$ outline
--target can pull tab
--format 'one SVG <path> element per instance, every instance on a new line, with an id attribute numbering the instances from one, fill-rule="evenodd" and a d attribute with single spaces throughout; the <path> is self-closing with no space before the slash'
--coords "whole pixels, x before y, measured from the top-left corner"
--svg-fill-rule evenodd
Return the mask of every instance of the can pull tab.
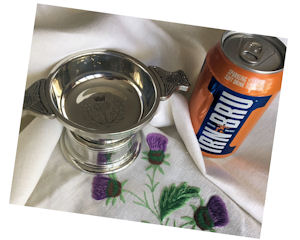
<path id="1" fill-rule="evenodd" d="M 256 41 L 247 41 L 242 47 L 240 53 L 241 58 L 248 63 L 253 64 L 258 63 L 260 60 L 262 56 L 263 50 L 262 44 Z"/>

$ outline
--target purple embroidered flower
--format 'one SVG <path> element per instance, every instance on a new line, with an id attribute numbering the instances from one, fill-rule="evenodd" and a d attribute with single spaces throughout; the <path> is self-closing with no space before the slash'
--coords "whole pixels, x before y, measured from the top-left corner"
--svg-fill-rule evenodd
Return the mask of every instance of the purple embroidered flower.
<path id="1" fill-rule="evenodd" d="M 207 205 L 208 211 L 213 221 L 215 227 L 216 226 L 221 227 L 227 225 L 229 221 L 227 210 L 225 204 L 222 199 L 218 196 L 217 197 L 216 195 L 211 197 Z"/>
<path id="2" fill-rule="evenodd" d="M 92 187 L 92 197 L 96 200 L 100 200 L 111 197 L 116 197 L 120 195 L 121 193 L 122 187 L 120 182 L 114 179 L 108 178 L 110 177 L 105 177 L 101 175 L 96 175 L 93 180 Z"/>
<path id="3" fill-rule="evenodd" d="M 151 133 L 147 135 L 146 139 L 147 143 L 149 146 L 150 150 L 148 153 L 148 160 L 151 164 L 158 165 L 159 165 L 164 161 L 165 153 L 167 147 L 168 139 L 164 136 L 158 133 Z"/>
<path id="4" fill-rule="evenodd" d="M 125 203 L 125 200 L 123 196 L 122 192 L 125 191 L 123 188 L 127 180 L 126 180 L 122 182 L 118 181 L 115 174 L 111 174 L 107 176 L 100 175 L 96 175 L 93 179 L 92 186 L 92 197 L 96 200 L 101 200 L 106 199 L 106 204 L 107 206 L 111 200 L 113 206 L 116 203 L 118 196 L 122 202 Z"/>
<path id="5" fill-rule="evenodd" d="M 194 213 L 194 218 L 195 222 L 200 229 L 205 230 L 210 230 L 214 227 L 221 227 L 227 225 L 229 221 L 227 210 L 225 204 L 222 199 L 218 196 L 217 197 L 216 195 L 211 197 L 207 205 L 208 206 L 200 206 Z"/>

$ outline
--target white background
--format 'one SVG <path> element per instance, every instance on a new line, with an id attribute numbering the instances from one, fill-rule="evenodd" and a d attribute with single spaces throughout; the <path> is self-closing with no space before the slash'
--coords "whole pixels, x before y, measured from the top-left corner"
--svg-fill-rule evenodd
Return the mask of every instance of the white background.
<path id="1" fill-rule="evenodd" d="M 298 23 L 300 22 L 297 1 L 270 1 L 232 1 L 228 0 L 218 1 L 172 1 L 163 0 L 157 1 L 139 0 L 98 0 L 94 1 L 84 0 L 76 1 L 40 0 L 39 3 L 146 18 L 216 28 L 261 34 L 288 38 L 288 45 L 274 142 L 261 239 L 295 239 L 299 234 L 298 230 L 300 209 L 299 188 L 300 163 L 299 118 L 300 77 L 299 50 L 300 39 Z M 179 239 L 246 239 L 239 237 L 147 224 L 63 212 L 19 206 L 9 205 L 9 198 L 22 108 L 35 14 L 37 1 L 26 1 L 3 1 L 1 5 L 1 35 L 0 39 L 1 53 L 0 61 L 1 77 L 0 95 L 1 113 L 1 166 L 0 193 L 1 197 L 0 210 L 1 227 L 0 234 L 1 239 L 105 239 L 129 238 L 134 239 L 162 239 L 166 238 Z"/>

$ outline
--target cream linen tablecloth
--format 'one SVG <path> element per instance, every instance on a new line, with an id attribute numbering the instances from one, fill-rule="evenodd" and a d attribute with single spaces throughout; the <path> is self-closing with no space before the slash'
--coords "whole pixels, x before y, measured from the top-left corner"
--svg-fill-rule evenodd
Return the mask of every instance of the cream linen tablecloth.
<path id="1" fill-rule="evenodd" d="M 203 159 L 190 123 L 187 105 L 189 94 L 175 94 L 166 102 L 162 102 L 153 120 L 143 131 L 143 139 L 142 152 L 149 152 L 151 148 L 145 138 L 151 133 L 159 133 L 168 139 L 165 162 L 160 165 L 161 169 L 152 167 L 145 154 L 141 153 L 135 162 L 129 168 L 109 177 L 115 182 L 125 183 L 118 196 L 97 200 L 93 197 L 98 185 L 110 181 L 103 177 L 98 177 L 80 172 L 64 159 L 57 143 L 62 128 L 55 120 L 35 119 L 20 133 L 12 188 L 11 203 L 124 219 L 179 226 L 199 229 L 198 225 L 193 224 L 193 214 L 200 205 L 206 206 L 213 195 L 218 195 L 225 203 L 230 222 L 225 226 L 215 227 L 214 231 L 245 236 L 258 237 L 260 233 L 276 118 L 278 102 L 278 98 L 274 101 L 234 156 L 224 159 Z M 27 87 L 37 80 L 46 77 L 53 65 L 68 54 L 87 49 L 106 48 L 118 50 L 133 56 L 147 65 L 156 65 L 170 71 L 181 69 L 185 71 L 193 88 L 208 49 L 218 41 L 223 31 L 211 29 L 97 13 L 40 5 L 38 5 L 35 26 L 32 42 L 31 55 L 28 72 Z M 177 187 L 189 186 L 199 190 L 200 197 L 192 197 L 177 209 L 170 209 L 162 221 L 154 214 L 159 212 L 159 200 L 165 188 L 169 187 L 173 184 Z M 153 183 L 158 183 L 154 191 L 150 191 Z M 185 181 L 187 185 L 180 185 Z"/>

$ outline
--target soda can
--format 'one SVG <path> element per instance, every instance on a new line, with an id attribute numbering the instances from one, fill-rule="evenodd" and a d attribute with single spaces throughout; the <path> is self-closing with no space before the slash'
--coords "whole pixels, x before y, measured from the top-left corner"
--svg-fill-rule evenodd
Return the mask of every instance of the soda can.
<path id="1" fill-rule="evenodd" d="M 241 33 L 229 31 L 224 33 L 220 41 L 212 48 L 208 52 L 192 94 L 189 104 L 189 108 L 192 124 L 202 152 L 206 156 L 216 158 L 226 157 L 234 153 L 276 96 L 280 90 L 282 78 L 286 47 L 280 40 L 274 37 Z"/>

